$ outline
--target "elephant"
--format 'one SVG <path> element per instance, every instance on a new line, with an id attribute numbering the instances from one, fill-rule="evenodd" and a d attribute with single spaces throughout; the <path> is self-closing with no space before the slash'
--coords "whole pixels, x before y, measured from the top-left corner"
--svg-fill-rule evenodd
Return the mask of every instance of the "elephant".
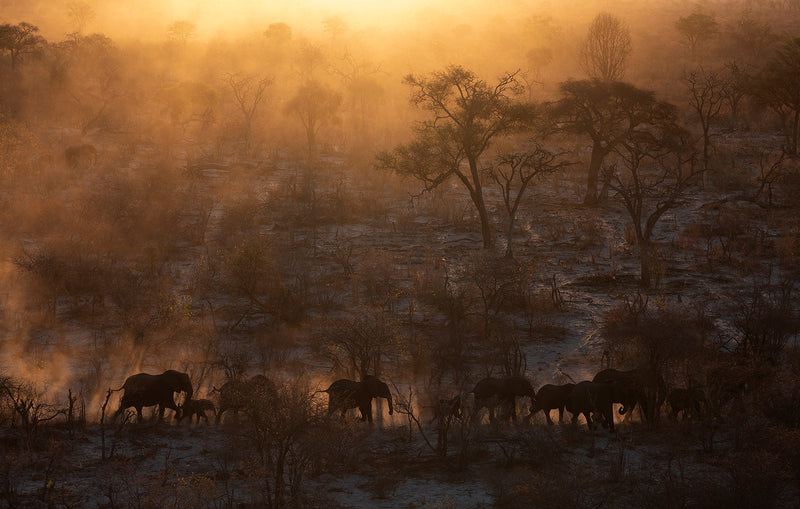
<path id="1" fill-rule="evenodd" d="M 472 391 L 475 397 L 475 418 L 483 407 L 488 408 L 490 422 L 494 422 L 495 418 L 494 411 L 495 406 L 499 404 L 509 409 L 511 420 L 516 422 L 516 397 L 530 397 L 531 407 L 535 406 L 535 390 L 531 383 L 523 376 L 516 375 L 503 378 L 496 378 L 488 377 L 481 380 L 477 383 Z"/>
<path id="2" fill-rule="evenodd" d="M 245 409 L 256 400 L 271 397 L 276 393 L 276 388 L 274 383 L 263 374 L 253 375 L 249 380 L 236 379 L 227 381 L 222 387 L 218 389 L 214 387 L 212 392 L 217 392 L 218 408 L 215 419 L 215 423 L 220 423 L 223 413 L 230 410 L 233 414 L 238 415 L 239 410 Z"/>
<path id="3" fill-rule="evenodd" d="M 173 409 L 177 414 L 179 409 L 174 400 L 174 392 L 185 392 L 187 401 L 191 399 L 193 392 L 191 381 L 188 374 L 172 370 L 168 370 L 159 375 L 155 375 L 144 373 L 135 374 L 127 378 L 123 386 L 119 390 L 124 390 L 119 407 L 114 416 L 115 420 L 127 408 L 134 407 L 137 411 L 138 423 L 143 420 L 142 411 L 143 407 L 159 405 L 159 421 L 163 420 L 165 408 Z"/>
<path id="4" fill-rule="evenodd" d="M 192 417 L 196 415 L 196 421 L 198 425 L 202 417 L 207 424 L 210 420 L 206 414 L 207 411 L 211 411 L 212 414 L 216 415 L 216 408 L 213 402 L 208 399 L 191 399 L 185 401 L 180 410 L 177 420 L 179 424 L 184 419 L 188 417 L 191 424 Z"/>
<path id="5" fill-rule="evenodd" d="M 700 416 L 703 406 L 707 406 L 707 402 L 704 391 L 698 388 L 675 388 L 668 395 L 667 400 L 671 408 L 670 415 L 671 419 L 677 419 L 678 413 L 683 412 L 681 419 L 682 421 L 688 417 Z"/>
<path id="6" fill-rule="evenodd" d="M 359 408 L 362 421 L 366 420 L 371 424 L 373 420 L 371 402 L 373 398 L 381 397 L 387 400 L 389 415 L 393 414 L 392 398 L 388 385 L 372 375 L 367 375 L 359 382 L 347 379 L 340 379 L 332 383 L 329 388 L 321 392 L 325 392 L 329 395 L 328 414 L 331 415 L 338 410 L 343 418 L 346 411 L 352 408 Z"/>
<path id="7" fill-rule="evenodd" d="M 612 369 L 606 369 L 597 373 L 592 381 L 606 383 L 612 382 L 616 384 L 614 403 L 619 403 L 623 406 L 619 409 L 619 415 L 626 415 L 626 421 L 638 404 L 646 421 L 651 423 L 655 421 L 666 398 L 666 385 L 662 377 L 655 371 L 644 368 L 638 368 L 627 371 L 623 371 Z"/>
<path id="8" fill-rule="evenodd" d="M 615 431 L 613 415 L 613 401 L 615 397 L 615 384 L 611 383 L 588 381 L 582 381 L 575 385 L 567 399 L 565 407 L 572 415 L 572 424 L 576 422 L 579 415 L 583 414 L 590 429 L 594 429 L 595 425 L 592 419 L 592 414 L 603 419 L 603 426 L 608 428 L 612 433 Z"/>
<path id="9" fill-rule="evenodd" d="M 541 387 L 536 394 L 535 402 L 531 407 L 530 415 L 525 419 L 529 421 L 533 415 L 540 410 L 544 412 L 548 425 L 554 425 L 549 413 L 554 409 L 558 409 L 559 417 L 559 424 L 563 423 L 563 414 L 567 400 L 575 386 L 574 382 L 561 385 L 557 385 L 547 384 Z"/>
<path id="10" fill-rule="evenodd" d="M 66 162 L 71 169 L 74 170 L 84 167 L 85 168 L 93 168 L 97 161 L 97 150 L 92 144 L 80 144 L 82 145 L 71 146 L 66 148 L 64 153 Z"/>

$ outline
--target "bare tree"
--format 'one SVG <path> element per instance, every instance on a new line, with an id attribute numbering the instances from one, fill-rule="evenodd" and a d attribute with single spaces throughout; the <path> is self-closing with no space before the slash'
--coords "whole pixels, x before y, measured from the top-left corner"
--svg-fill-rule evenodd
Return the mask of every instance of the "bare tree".
<path id="1" fill-rule="evenodd" d="M 263 101 L 266 88 L 272 83 L 272 79 L 268 77 L 261 78 L 251 75 L 226 74 L 226 80 L 232 91 L 235 103 L 242 115 L 244 124 L 243 128 L 244 148 L 245 153 L 249 152 L 253 126 L 253 120 L 259 106 Z"/>
<path id="2" fill-rule="evenodd" d="M 72 0 L 67 5 L 67 12 L 68 16 L 74 24 L 76 33 L 81 33 L 89 22 L 95 18 L 95 10 L 86 2 L 79 0 Z"/>
<path id="3" fill-rule="evenodd" d="M 703 160 L 703 171 L 707 173 L 710 157 L 709 152 L 712 147 L 712 141 L 711 124 L 717 120 L 722 113 L 727 93 L 728 84 L 721 72 L 705 70 L 702 66 L 697 71 L 685 72 L 682 79 L 689 89 L 689 105 L 694 112 L 700 124 L 702 132 L 703 148 L 702 156 Z"/>
<path id="4" fill-rule="evenodd" d="M 606 12 L 601 12 L 594 19 L 590 26 L 589 31 L 580 48 L 580 65 L 589 77 L 609 81 L 618 81 L 623 78 L 626 70 L 628 58 L 632 50 L 632 45 L 630 32 L 626 25 L 618 18 Z"/>
<path id="5" fill-rule="evenodd" d="M 494 246 L 487 207 L 485 202 L 480 164 L 480 158 L 496 139 L 522 126 L 532 115 L 531 108 L 512 102 L 512 96 L 523 92 L 517 78 L 518 72 L 504 74 L 495 85 L 490 85 L 470 71 L 458 66 L 451 66 L 424 79 L 410 74 L 404 81 L 413 88 L 412 102 L 431 113 L 432 118 L 418 123 L 414 129 L 416 135 L 414 141 L 378 155 L 379 166 L 413 177 L 424 184 L 424 192 L 433 190 L 454 176 L 466 188 L 479 215 L 484 249 Z"/>
<path id="6" fill-rule="evenodd" d="M 652 240 L 656 225 L 666 212 L 680 205 L 685 192 L 703 170 L 695 167 L 694 154 L 687 140 L 686 133 L 675 124 L 674 110 L 672 115 L 665 117 L 660 125 L 651 125 L 648 130 L 636 132 L 614 148 L 620 163 L 608 167 L 604 173 L 605 179 L 624 205 L 632 221 L 640 256 L 641 285 L 646 288 L 651 286 L 654 269 L 655 252 Z"/>
<path id="7" fill-rule="evenodd" d="M 546 149 L 536 142 L 532 142 L 530 147 L 526 150 L 502 154 L 498 156 L 495 164 L 489 170 L 490 175 L 500 188 L 508 217 L 506 257 L 513 258 L 513 233 L 517 212 L 530 183 L 536 178 L 549 174 L 571 163 L 555 161 L 561 154 L 554 153 Z"/>

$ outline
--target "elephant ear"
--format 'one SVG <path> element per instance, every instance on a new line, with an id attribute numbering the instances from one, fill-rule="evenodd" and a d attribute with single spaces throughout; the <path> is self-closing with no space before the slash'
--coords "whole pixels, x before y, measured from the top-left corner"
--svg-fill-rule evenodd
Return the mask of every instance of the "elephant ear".
<path id="1" fill-rule="evenodd" d="M 367 375 L 362 379 L 362 383 L 367 389 L 369 393 L 372 397 L 383 397 L 388 391 L 388 386 L 378 378 L 372 375 Z"/>

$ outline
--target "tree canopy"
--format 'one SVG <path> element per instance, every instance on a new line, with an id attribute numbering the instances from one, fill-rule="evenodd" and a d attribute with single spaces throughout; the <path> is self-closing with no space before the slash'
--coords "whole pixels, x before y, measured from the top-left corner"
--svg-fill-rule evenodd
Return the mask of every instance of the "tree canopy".
<path id="1" fill-rule="evenodd" d="M 493 86 L 461 66 L 451 66 L 426 77 L 408 75 L 403 82 L 412 87 L 411 103 L 429 112 L 431 118 L 417 123 L 414 128 L 415 136 L 411 142 L 398 146 L 392 151 L 379 154 L 379 166 L 413 177 L 422 182 L 426 191 L 434 189 L 454 175 L 467 190 L 480 218 L 482 238 L 485 249 L 494 245 L 485 202 L 481 177 L 480 158 L 497 137 L 521 127 L 534 116 L 534 109 L 529 105 L 516 102 L 511 99 L 522 91 L 516 72 L 503 75 Z"/>

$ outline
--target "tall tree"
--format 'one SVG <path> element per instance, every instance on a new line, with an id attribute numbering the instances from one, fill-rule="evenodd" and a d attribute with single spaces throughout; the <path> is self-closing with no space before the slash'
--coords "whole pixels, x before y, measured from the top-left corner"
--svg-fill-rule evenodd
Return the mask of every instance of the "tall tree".
<path id="1" fill-rule="evenodd" d="M 618 18 L 606 12 L 601 12 L 596 16 L 591 24 L 587 35 L 580 48 L 580 65 L 589 77 L 609 81 L 619 81 L 624 77 L 628 58 L 632 50 L 632 45 L 630 32 L 626 25 Z"/>
<path id="2" fill-rule="evenodd" d="M 690 49 L 691 55 L 694 60 L 698 47 L 716 36 L 719 30 L 717 20 L 711 15 L 707 14 L 699 8 L 691 14 L 678 19 L 675 24 L 676 28 L 684 38 L 686 44 Z"/>
<path id="3" fill-rule="evenodd" d="M 667 112 L 659 121 L 633 133 L 618 144 L 614 150 L 618 157 L 617 163 L 606 168 L 604 178 L 626 208 L 632 222 L 640 257 L 640 284 L 646 288 L 651 286 L 654 269 L 655 252 L 653 241 L 656 225 L 666 212 L 680 205 L 686 191 L 703 171 L 694 164 L 694 152 L 684 131 L 675 122 L 676 116 L 674 108 L 667 108 Z"/>
<path id="4" fill-rule="evenodd" d="M 697 70 L 684 73 L 683 80 L 689 90 L 689 105 L 700 123 L 702 132 L 703 148 L 702 156 L 703 160 L 703 170 L 707 173 L 712 142 L 711 124 L 719 118 L 723 110 L 728 85 L 723 74 L 715 71 L 707 71 L 702 67 Z"/>
<path id="5" fill-rule="evenodd" d="M 247 152 L 250 148 L 253 120 L 257 111 L 258 107 L 264 99 L 264 94 L 268 86 L 272 83 L 272 79 L 267 77 L 259 79 L 252 75 L 243 75 L 227 74 L 226 80 L 232 91 L 236 105 L 243 117 L 243 125 L 244 151 Z"/>
<path id="6" fill-rule="evenodd" d="M 456 177 L 466 189 L 479 215 L 484 249 L 493 247 L 494 241 L 484 194 L 480 163 L 481 157 L 497 138 L 521 126 L 531 110 L 511 99 L 522 91 L 516 72 L 503 75 L 494 85 L 490 85 L 470 71 L 459 66 L 450 66 L 444 70 L 432 73 L 429 77 L 407 76 L 404 82 L 412 88 L 412 103 L 429 112 L 431 118 L 417 123 L 414 127 L 415 138 L 410 142 L 399 146 L 390 152 L 378 154 L 379 167 L 412 177 L 424 183 L 423 193 L 434 189 L 452 177 Z"/>
<path id="7" fill-rule="evenodd" d="M 309 160 L 313 161 L 316 155 L 317 139 L 319 133 L 323 127 L 336 122 L 341 103 L 341 96 L 335 91 L 317 81 L 313 80 L 302 85 L 295 95 L 286 105 L 285 111 L 298 117 L 304 128 L 307 139 Z"/>
<path id="8" fill-rule="evenodd" d="M 95 10 L 87 3 L 80 0 L 72 0 L 67 5 L 67 14 L 74 26 L 77 33 L 82 33 L 86 27 L 86 26 L 95 16 Z"/>
<path id="9" fill-rule="evenodd" d="M 791 155 L 796 155 L 798 151 L 798 139 L 800 135 L 800 36 L 786 41 L 778 48 L 762 70 L 755 78 L 753 85 L 753 92 L 759 100 L 776 112 L 781 120 L 786 138 L 786 152 Z"/>
<path id="10" fill-rule="evenodd" d="M 23 55 L 34 53 L 43 47 L 46 41 L 42 36 L 38 35 L 39 28 L 29 23 L 21 22 L 16 25 L 6 24 L 0 25 L 0 51 L 7 51 L 11 57 L 12 68 L 16 68 L 17 64 L 21 61 Z"/>
<path id="11" fill-rule="evenodd" d="M 598 200 L 597 188 L 602 165 L 607 156 L 621 143 L 650 124 L 659 122 L 671 115 L 672 106 L 655 98 L 654 93 L 623 82 L 609 82 L 595 79 L 563 82 L 560 87 L 563 98 L 553 108 L 562 129 L 569 132 L 588 136 L 592 143 L 586 193 L 584 203 L 590 205 L 596 204 Z"/>

